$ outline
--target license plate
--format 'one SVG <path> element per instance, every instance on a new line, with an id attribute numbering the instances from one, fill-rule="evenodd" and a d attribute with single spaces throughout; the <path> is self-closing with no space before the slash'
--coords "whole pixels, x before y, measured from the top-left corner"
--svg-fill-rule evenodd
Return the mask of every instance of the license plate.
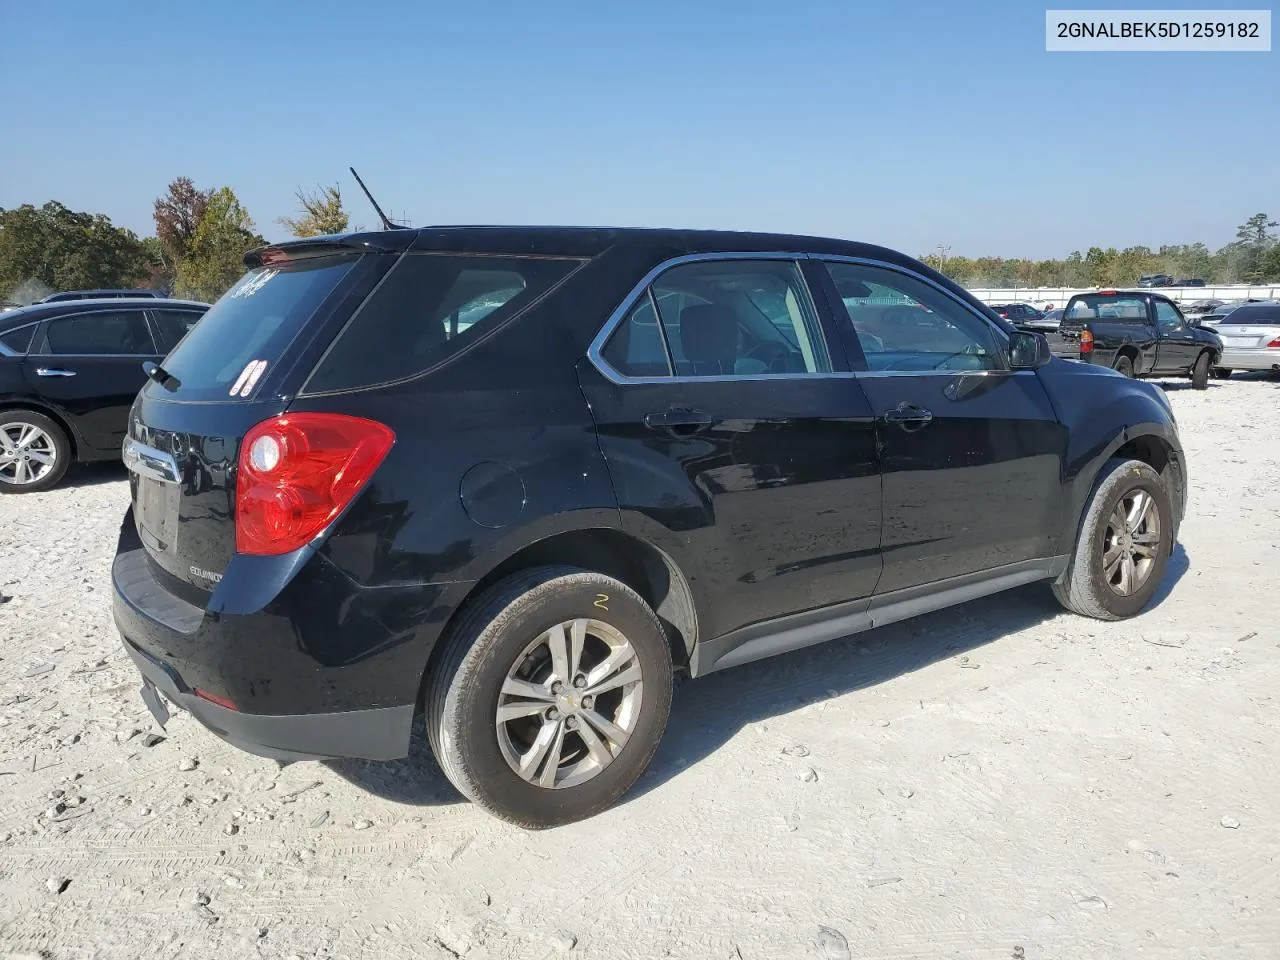
<path id="1" fill-rule="evenodd" d="M 168 552 L 173 546 L 177 531 L 177 521 L 181 491 L 177 484 L 162 482 L 142 475 L 138 480 L 136 511 L 138 527 L 141 534 L 153 541 L 150 545 L 163 552 Z"/>
<path id="2" fill-rule="evenodd" d="M 1251 347 L 1256 345 L 1256 338 L 1250 337 L 1221 337 L 1222 341 L 1225 346 L 1242 347 Z"/>

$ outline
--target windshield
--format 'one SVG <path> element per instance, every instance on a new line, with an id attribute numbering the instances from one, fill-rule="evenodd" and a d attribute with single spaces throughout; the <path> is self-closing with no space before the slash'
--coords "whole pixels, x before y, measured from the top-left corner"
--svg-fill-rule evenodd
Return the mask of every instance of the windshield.
<path id="1" fill-rule="evenodd" d="M 357 254 L 311 258 L 249 270 L 203 317 L 163 362 L 163 369 L 179 381 L 176 397 L 186 400 L 225 400 L 250 396 L 270 364 L 279 359 L 315 311 L 357 261 Z"/>

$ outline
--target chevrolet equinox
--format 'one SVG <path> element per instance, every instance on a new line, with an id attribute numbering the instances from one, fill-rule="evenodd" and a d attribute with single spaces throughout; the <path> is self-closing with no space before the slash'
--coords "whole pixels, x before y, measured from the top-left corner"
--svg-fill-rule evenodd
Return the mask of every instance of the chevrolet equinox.
<path id="1" fill-rule="evenodd" d="M 877 246 L 831 239 L 749 233 L 544 227 L 429 227 L 316 238 L 262 248 L 246 256 L 247 273 L 149 376 L 131 411 L 123 450 L 132 492 L 113 567 L 115 621 L 143 679 L 142 697 L 162 725 L 171 703 L 238 747 L 276 759 L 406 757 L 416 714 L 422 713 L 436 760 L 459 791 L 491 813 L 530 828 L 587 818 L 615 802 L 649 765 L 667 720 L 675 670 L 699 676 L 1043 579 L 1070 611 L 1107 620 L 1137 615 L 1160 584 L 1185 506 L 1186 471 L 1172 411 L 1160 390 L 1098 367 L 1053 358 L 1042 335 L 1018 331 L 953 282 L 914 259 Z"/>

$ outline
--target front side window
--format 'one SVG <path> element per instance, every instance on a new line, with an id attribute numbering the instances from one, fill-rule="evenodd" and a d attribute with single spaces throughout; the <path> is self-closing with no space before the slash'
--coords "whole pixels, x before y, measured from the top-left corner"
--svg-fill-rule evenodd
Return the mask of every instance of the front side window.
<path id="1" fill-rule="evenodd" d="M 1177 310 L 1171 304 L 1156 300 L 1155 305 L 1156 318 L 1160 329 L 1165 332 L 1176 330 L 1184 324 Z"/>
<path id="2" fill-rule="evenodd" d="M 992 326 L 927 283 L 896 271 L 863 264 L 831 262 L 826 265 L 870 370 L 920 372 L 1006 370 L 1006 356 Z"/>
<path id="3" fill-rule="evenodd" d="M 142 356 L 156 354 L 156 349 L 142 311 L 98 311 L 89 313 L 56 318 L 47 322 L 46 335 L 50 353 L 58 355 L 101 355 Z"/>
<path id="4" fill-rule="evenodd" d="M 816 313 L 797 265 L 791 261 L 724 260 L 694 262 L 673 267 L 659 276 L 635 305 L 606 345 L 602 356 L 612 366 L 626 376 L 729 377 L 810 374 L 831 372 L 831 362 Z"/>

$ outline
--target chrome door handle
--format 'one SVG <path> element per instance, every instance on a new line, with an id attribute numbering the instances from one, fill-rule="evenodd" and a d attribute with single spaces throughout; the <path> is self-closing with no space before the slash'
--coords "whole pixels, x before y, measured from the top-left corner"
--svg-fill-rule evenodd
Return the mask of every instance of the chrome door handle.
<path id="1" fill-rule="evenodd" d="M 39 367 L 36 371 L 37 375 L 43 377 L 71 377 L 76 375 L 77 372 L 58 368 Z"/>

